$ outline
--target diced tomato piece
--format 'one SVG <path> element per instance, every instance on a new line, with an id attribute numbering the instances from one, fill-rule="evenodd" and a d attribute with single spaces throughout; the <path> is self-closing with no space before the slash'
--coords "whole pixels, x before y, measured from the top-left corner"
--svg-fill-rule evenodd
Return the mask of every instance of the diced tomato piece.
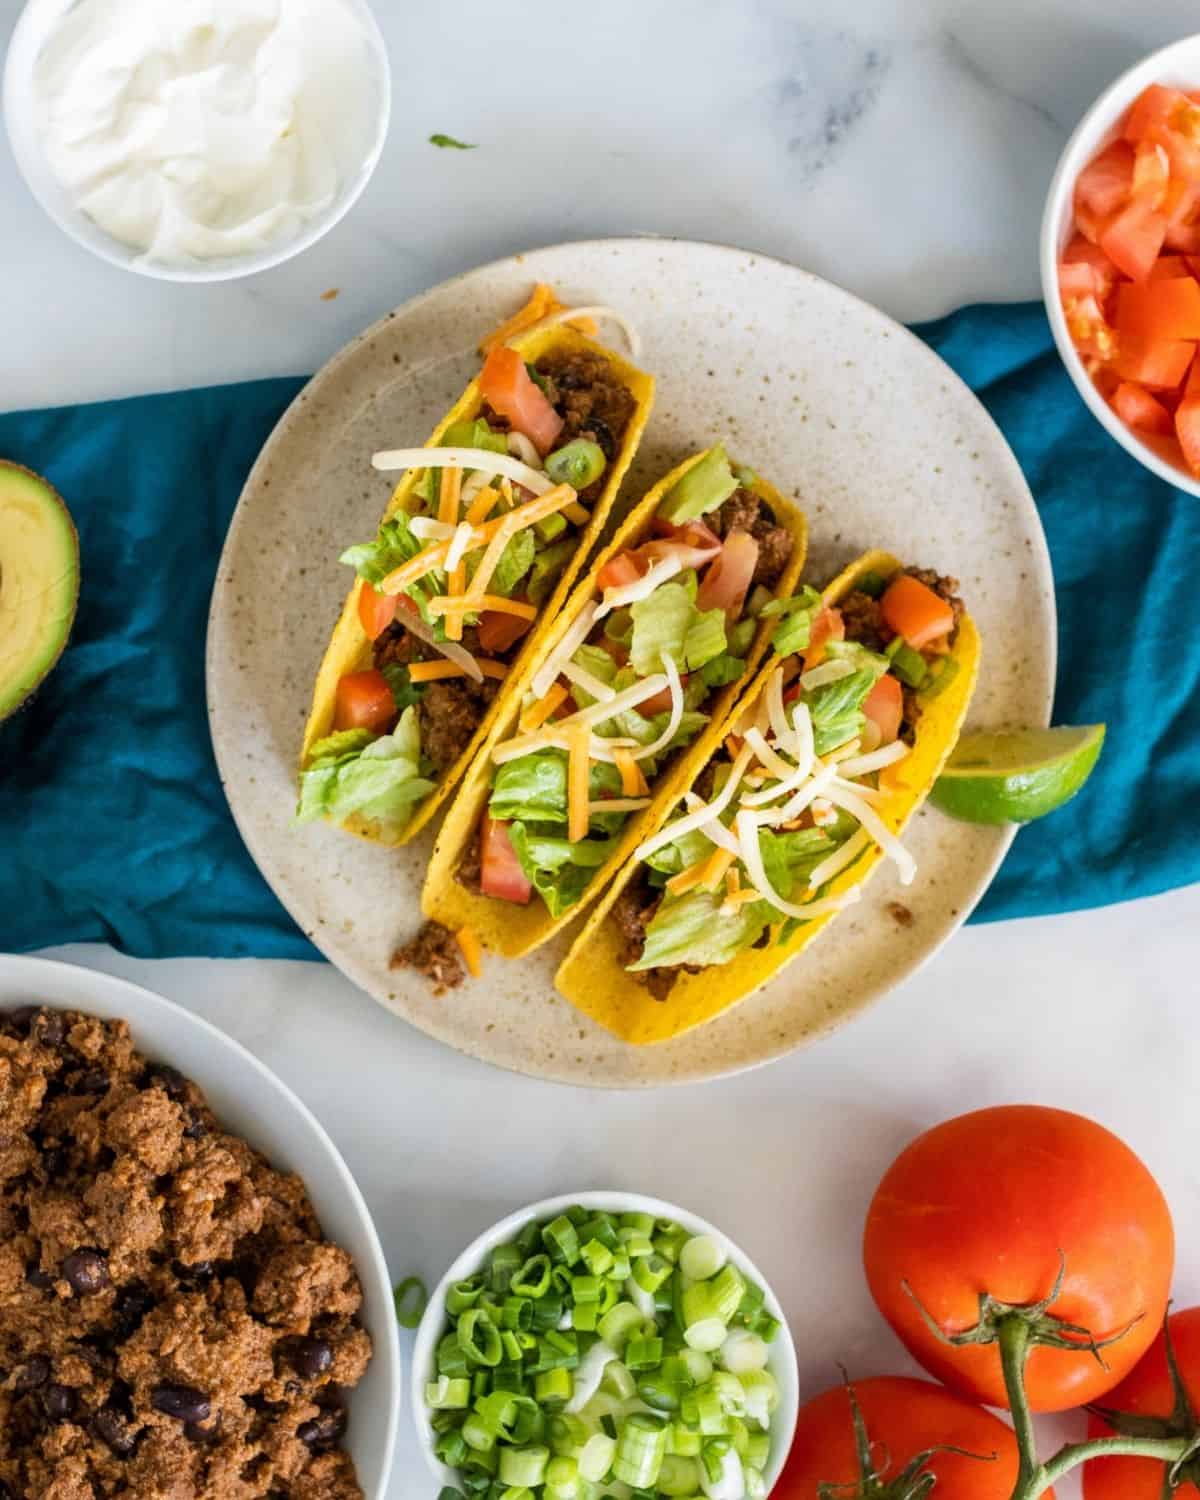
<path id="1" fill-rule="evenodd" d="M 1058 268 L 1059 289 L 1065 305 L 1069 299 L 1095 297 L 1099 296 L 1099 287 L 1096 273 L 1091 265 L 1081 262 L 1061 262 Z"/>
<path id="2" fill-rule="evenodd" d="M 505 651 L 530 630 L 534 622 L 506 612 L 486 610 L 480 614 L 478 633 L 480 647 L 490 655 Z"/>
<path id="3" fill-rule="evenodd" d="M 600 569 L 596 579 L 596 587 L 602 591 L 611 588 L 622 587 L 634 582 L 645 574 L 647 568 L 636 549 L 617 554 Z"/>
<path id="4" fill-rule="evenodd" d="M 1147 276 L 1163 246 L 1167 230 L 1166 216 L 1139 200 L 1132 200 L 1107 221 L 1099 236 L 1099 244 L 1120 271 L 1136 281 Z"/>
<path id="5" fill-rule="evenodd" d="M 888 672 L 876 681 L 863 703 L 863 711 L 866 717 L 878 727 L 881 745 L 895 741 L 899 733 L 903 717 L 903 694 L 900 682 Z"/>
<path id="6" fill-rule="evenodd" d="M 367 670 L 345 675 L 339 680 L 336 691 L 334 725 L 336 731 L 363 727 L 379 735 L 391 728 L 397 717 L 396 703 L 387 681 L 379 671 Z"/>
<path id="7" fill-rule="evenodd" d="M 1148 280 L 1142 283 L 1125 283 L 1118 288 L 1116 326 L 1119 335 L 1147 341 L 1200 339 L 1200 284 L 1190 274 L 1168 279 Z"/>
<path id="8" fill-rule="evenodd" d="M 1068 264 L 1084 263 L 1092 268 L 1094 279 L 1094 290 L 1101 301 L 1106 300 L 1116 282 L 1118 274 L 1117 269 L 1102 250 L 1078 233 L 1068 244 L 1063 254 L 1063 263 Z"/>
<path id="9" fill-rule="evenodd" d="M 508 834 L 509 823 L 483 815 L 481 833 L 481 890 L 486 895 L 523 905 L 529 902 L 533 889 L 521 866 Z"/>
<path id="10" fill-rule="evenodd" d="M 841 641 L 845 639 L 845 629 L 844 618 L 839 610 L 831 606 L 822 606 L 814 616 L 810 631 L 809 645 L 804 654 L 804 666 L 806 670 L 816 666 L 824 659 L 826 646 L 831 641 Z"/>
<path id="11" fill-rule="evenodd" d="M 1156 209 L 1161 207 L 1167 191 L 1170 168 L 1170 161 L 1166 150 L 1162 145 L 1145 140 L 1136 147 L 1131 193 L 1134 198 Z"/>
<path id="12" fill-rule="evenodd" d="M 1118 416 L 1128 425 L 1136 430 L 1169 433 L 1173 430 L 1171 414 L 1163 404 L 1143 388 L 1130 382 L 1122 382 L 1116 389 L 1111 399 L 1111 403 Z"/>
<path id="13" fill-rule="evenodd" d="M 1182 252 L 1187 255 L 1200 255 L 1200 218 L 1191 222 L 1168 225 L 1164 239 L 1168 249 Z"/>
<path id="14" fill-rule="evenodd" d="M 655 516 L 652 527 L 657 536 L 676 539 L 689 545 L 719 547 L 721 539 L 703 520 L 694 519 L 677 526 L 662 516 Z"/>
<path id="15" fill-rule="evenodd" d="M 391 624 L 397 612 L 399 596 L 382 594 L 364 579 L 360 585 L 358 600 L 358 614 L 363 630 L 370 640 L 375 640 Z"/>
<path id="16" fill-rule="evenodd" d="M 639 714 L 648 717 L 667 712 L 672 708 L 673 700 L 669 687 L 663 689 L 636 705 L 636 710 Z M 681 684 L 686 685 L 690 674 L 681 674 Z"/>
<path id="17" fill-rule="evenodd" d="M 1104 361 L 1113 358 L 1117 344 L 1115 333 L 1108 324 L 1103 309 L 1093 294 L 1080 297 L 1064 298 L 1063 307 L 1065 319 L 1072 341 L 1081 355 Z"/>
<path id="18" fill-rule="evenodd" d="M 669 538 L 659 538 L 643 544 L 637 549 L 638 557 L 648 566 L 671 557 L 677 558 L 682 569 L 699 569 L 716 558 L 721 551 L 722 543 L 716 537 L 709 543 L 691 544 L 681 539 Z"/>
<path id="19" fill-rule="evenodd" d="M 1176 89 L 1159 84 L 1151 84 L 1138 96 L 1127 115 L 1122 133 L 1125 140 L 1135 144 L 1142 141 L 1155 138 L 1162 129 L 1172 128 L 1171 121 L 1181 107 L 1187 108 L 1189 101 L 1187 95 Z"/>
<path id="20" fill-rule="evenodd" d="M 1184 460 L 1193 474 L 1200 477 L 1200 373 L 1193 364 L 1183 398 L 1176 408 L 1174 416 L 1175 435 L 1182 450 Z"/>
<path id="21" fill-rule="evenodd" d="M 759 554 L 758 542 L 747 532 L 737 529 L 728 533 L 718 556 L 709 564 L 699 585 L 696 606 L 699 610 L 724 609 L 729 620 L 735 620 L 740 614 L 752 581 Z"/>
<path id="22" fill-rule="evenodd" d="M 479 385 L 484 398 L 498 414 L 508 419 L 514 429 L 526 435 L 543 455 L 550 451 L 564 424 L 552 404 L 530 376 L 520 355 L 514 350 L 505 346 L 498 346 L 489 353 L 479 376 Z"/>
<path id="23" fill-rule="evenodd" d="M 951 605 L 931 588 L 910 575 L 901 574 L 886 589 L 879 600 L 883 619 L 890 629 L 902 636 L 908 645 L 918 650 L 948 634 L 954 627 L 954 615 Z"/>
<path id="24" fill-rule="evenodd" d="M 1133 146 L 1128 141 L 1116 140 L 1100 152 L 1081 172 L 1075 186 L 1075 206 L 1102 217 L 1113 214 L 1127 202 L 1131 192 L 1134 172 L 1135 154 Z"/>
<path id="25" fill-rule="evenodd" d="M 1152 282 L 1195 275 L 1187 257 L 1181 254 L 1163 254 L 1157 259 L 1147 279 Z"/>
<path id="26" fill-rule="evenodd" d="M 1149 342 L 1131 339 L 1121 339 L 1113 364 L 1113 370 L 1121 379 L 1138 383 L 1153 389 L 1170 389 L 1179 385 L 1188 371 L 1195 349 L 1195 344 L 1187 341 L 1163 340 Z"/>

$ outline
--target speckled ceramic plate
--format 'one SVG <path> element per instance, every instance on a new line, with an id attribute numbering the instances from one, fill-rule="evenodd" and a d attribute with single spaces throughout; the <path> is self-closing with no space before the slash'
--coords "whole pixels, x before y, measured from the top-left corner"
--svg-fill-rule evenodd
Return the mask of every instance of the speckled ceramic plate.
<path id="1" fill-rule="evenodd" d="M 758 255 L 697 243 L 634 239 L 562 245 L 499 262 L 444 284 L 398 309 L 353 342 L 313 379 L 281 420 L 249 477 L 227 540 L 216 583 L 208 639 L 208 699 L 216 755 L 235 818 L 255 860 L 297 922 L 330 959 L 388 1009 L 448 1044 L 501 1066 L 550 1079 L 601 1086 L 644 1086 L 713 1077 L 772 1059 L 830 1030 L 909 974 L 950 936 L 982 893 L 1011 840 L 1011 832 L 956 824 L 926 809 L 905 835 L 920 867 L 896 920 L 900 892 L 888 867 L 815 946 L 772 984 L 700 1029 L 658 1047 L 634 1048 L 617 1041 L 555 994 L 551 980 L 562 945 L 510 964 L 492 959 L 482 979 L 438 999 L 417 976 L 388 970 L 389 955 L 419 924 L 419 895 L 433 832 L 401 851 L 368 845 L 324 824 L 291 830 L 295 766 L 314 674 L 349 582 L 338 551 L 373 532 L 389 494 L 389 482 L 369 467 L 372 450 L 421 443 L 474 371 L 476 339 L 521 303 L 535 279 L 553 282 L 566 301 L 616 304 L 634 318 L 645 340 L 641 363 L 659 379 L 657 405 L 625 493 L 633 495 L 682 456 L 718 438 L 806 507 L 811 529 L 809 578 L 824 580 L 852 555 L 873 545 L 958 576 L 984 639 L 984 659 L 971 722 L 988 726 L 1046 723 L 1053 693 L 1056 643 L 1052 577 L 1045 541 L 1029 491 L 1003 438 L 974 396 L 925 346 L 874 308 L 796 268 Z"/>

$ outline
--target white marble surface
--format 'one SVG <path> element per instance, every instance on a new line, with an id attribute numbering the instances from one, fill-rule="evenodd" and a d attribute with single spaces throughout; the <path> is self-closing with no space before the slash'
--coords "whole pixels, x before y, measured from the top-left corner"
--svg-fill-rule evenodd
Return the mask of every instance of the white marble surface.
<path id="1" fill-rule="evenodd" d="M 410 294 L 484 259 L 557 239 L 643 231 L 736 242 L 798 261 L 908 319 L 936 315 L 963 301 L 1036 295 L 1036 225 L 1054 158 L 1074 120 L 1104 83 L 1144 52 L 1196 27 L 1191 0 L 1008 0 L 860 0 L 836 8 L 806 0 L 615 0 L 601 8 L 528 0 L 518 11 L 470 0 L 451 7 L 376 0 L 396 74 L 394 131 L 378 174 L 354 213 L 319 246 L 289 265 L 239 284 L 180 288 L 129 276 L 94 260 L 59 234 L 25 192 L 0 148 L 0 409 L 312 369 L 358 329 Z M 1200 1067 L 1194 979 L 1200 888 L 1114 910 L 964 931 L 932 965 L 873 1012 L 820 1047 L 744 1078 L 652 1096 L 580 1094 L 503 1075 L 452 1054 L 390 1019 L 326 967 L 259 962 L 134 962 L 97 947 L 61 955 L 130 976 L 213 1018 L 251 1046 L 311 1103 L 341 1145 L 375 1212 L 395 1272 L 436 1276 L 461 1243 L 504 1210 L 550 1191 L 613 1183 L 683 1200 L 737 1234 L 775 1282 L 793 1318 L 807 1390 L 835 1381 L 839 1359 L 861 1374 L 909 1366 L 874 1315 L 859 1272 L 857 1239 L 871 1186 L 896 1149 L 923 1124 L 987 1101 L 1035 1098 L 1088 1112 L 1123 1134 L 1156 1170 L 1174 1205 L 1181 1246 L 1180 1303 L 1200 1299 L 1200 1185 L 1181 1144 L 1194 1132 L 1194 1080 Z M 406 1435 L 388 1500 L 433 1495 Z M 482 144 L 474 153 L 438 152 L 424 141 L 436 129 Z M 19 0 L 0 0 L 0 40 L 17 17 Z"/>

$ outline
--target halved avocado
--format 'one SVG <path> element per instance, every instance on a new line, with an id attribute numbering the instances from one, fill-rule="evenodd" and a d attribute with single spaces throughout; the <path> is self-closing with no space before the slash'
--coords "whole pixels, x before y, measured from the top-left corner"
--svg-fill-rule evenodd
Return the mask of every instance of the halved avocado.
<path id="1" fill-rule="evenodd" d="M 48 482 L 23 467 L 0 459 L 0 720 L 15 711 L 32 693 L 55 665 L 68 639 L 76 611 L 80 579 L 78 538 L 72 519 L 60 496 Z"/>

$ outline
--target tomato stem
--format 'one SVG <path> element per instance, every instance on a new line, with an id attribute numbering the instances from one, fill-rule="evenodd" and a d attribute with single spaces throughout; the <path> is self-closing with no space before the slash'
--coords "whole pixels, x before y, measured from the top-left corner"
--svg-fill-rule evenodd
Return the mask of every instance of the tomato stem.
<path id="1" fill-rule="evenodd" d="M 1011 1500 L 1035 1500 L 1071 1470 L 1092 1459 L 1115 1456 L 1131 1456 L 1160 1460 L 1176 1469 L 1200 1450 L 1200 1433 L 1167 1437 L 1132 1436 L 1119 1434 L 1066 1445 L 1044 1464 L 1038 1461 L 1036 1436 L 1025 1387 L 1025 1366 L 1030 1350 L 1036 1342 L 1030 1323 L 1015 1314 L 997 1320 L 996 1332 L 1009 1406 L 1020 1455 L 1018 1478 Z"/>

